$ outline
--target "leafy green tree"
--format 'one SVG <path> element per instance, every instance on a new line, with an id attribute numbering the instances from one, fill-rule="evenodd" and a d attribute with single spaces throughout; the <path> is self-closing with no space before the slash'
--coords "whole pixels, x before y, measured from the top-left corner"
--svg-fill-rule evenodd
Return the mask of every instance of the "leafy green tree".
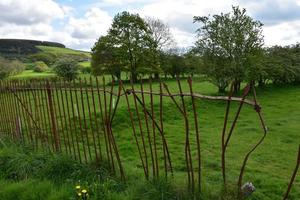
<path id="1" fill-rule="evenodd" d="M 13 60 L 13 61 L 6 59 L 2 57 L 0 57 L 0 80 L 3 79 L 4 79 L 13 74 L 16 74 L 21 72 L 25 70 L 25 65 L 21 62 L 17 60 Z"/>
<path id="2" fill-rule="evenodd" d="M 91 65 L 93 73 L 93 74 L 98 75 L 110 74 L 116 78 L 119 79 L 121 78 L 121 68 L 126 66 L 122 63 L 123 56 L 122 58 L 122 53 L 120 48 L 115 46 L 112 42 L 112 39 L 107 36 L 101 36 L 95 44 L 93 48 L 92 49 L 92 54 Z"/>
<path id="3" fill-rule="evenodd" d="M 246 15 L 246 10 L 238 7 L 232 7 L 232 12 L 224 14 L 214 15 L 212 18 L 208 16 L 201 17 L 197 16 L 194 17 L 194 22 L 197 22 L 201 24 L 200 28 L 197 30 L 199 39 L 196 43 L 197 50 L 203 55 L 205 66 L 210 69 L 205 70 L 207 74 L 218 87 L 221 92 L 228 85 L 230 81 L 234 81 L 234 88 L 236 93 L 240 88 L 241 82 L 246 79 L 247 68 L 249 68 L 249 61 L 252 57 L 251 55 L 255 53 L 258 49 L 262 48 L 263 42 L 262 28 L 263 24 L 261 22 L 253 20 L 250 16 Z"/>
<path id="4" fill-rule="evenodd" d="M 79 74 L 79 67 L 77 62 L 73 60 L 69 59 L 59 59 L 54 65 L 54 70 L 58 76 L 63 78 L 64 79 L 68 81 L 71 81 L 77 78 Z"/>
<path id="5" fill-rule="evenodd" d="M 200 55 L 196 53 L 193 49 L 192 49 L 183 55 L 184 56 L 184 60 L 185 64 L 184 63 L 185 68 L 185 72 L 191 75 L 192 77 L 195 74 L 200 74 L 201 72 L 201 68 L 203 68 L 203 61 Z"/>
<path id="6" fill-rule="evenodd" d="M 246 70 L 246 79 L 248 82 L 252 82 L 254 84 L 258 83 L 258 85 L 262 87 L 263 86 L 270 80 L 269 74 L 269 70 L 270 70 L 268 66 L 267 52 L 266 49 L 257 49 L 257 51 L 251 55 L 249 55 L 249 57 L 247 65 L 249 66 Z"/>
<path id="7" fill-rule="evenodd" d="M 153 45 L 153 41 L 150 30 L 144 20 L 137 14 L 131 14 L 125 11 L 117 14 L 114 18 L 112 25 L 108 32 L 108 34 L 110 41 L 114 47 L 118 48 L 119 53 L 120 57 L 120 63 L 122 63 L 124 71 L 129 71 L 133 80 L 133 81 L 137 81 L 137 77 L 139 73 L 152 72 L 157 71 L 157 61 L 155 58 L 155 49 Z"/>
<path id="8" fill-rule="evenodd" d="M 162 56 L 161 59 L 163 60 L 162 67 L 165 76 L 170 75 L 174 78 L 179 76 L 183 74 L 185 71 L 186 70 L 184 57 L 183 56 L 179 54 L 178 49 L 170 49 L 170 50 L 166 52 L 161 55 Z"/>
<path id="9" fill-rule="evenodd" d="M 268 48 L 267 53 L 267 59 L 266 66 L 268 70 L 268 76 L 271 81 L 276 84 L 286 84 L 298 82 L 300 81 L 300 45 L 296 43 L 296 45 L 282 47 L 280 46 L 274 46 L 270 48 Z"/>
<path id="10" fill-rule="evenodd" d="M 10 75 L 11 71 L 8 66 L 9 64 L 9 62 L 5 59 L 2 57 L 0 57 L 0 80 L 2 80 L 6 78 Z"/>

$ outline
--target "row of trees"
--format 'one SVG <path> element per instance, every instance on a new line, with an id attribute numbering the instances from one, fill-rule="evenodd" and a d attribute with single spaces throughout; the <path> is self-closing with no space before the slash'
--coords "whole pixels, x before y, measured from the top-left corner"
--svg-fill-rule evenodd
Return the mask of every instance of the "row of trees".
<path id="1" fill-rule="evenodd" d="M 151 18 L 142 19 L 138 14 L 132 14 L 128 12 L 123 12 L 116 15 L 106 36 L 101 36 L 92 49 L 92 70 L 95 75 L 106 74 L 110 74 L 119 79 L 122 71 L 129 73 L 135 82 L 139 75 L 151 74 L 157 77 L 161 74 L 175 76 L 185 74 L 193 75 L 198 74 L 204 76 L 218 87 L 220 92 L 224 92 L 226 87 L 233 81 L 235 93 L 239 90 L 241 83 L 245 81 L 256 83 L 263 85 L 270 81 L 274 83 L 292 83 L 299 82 L 300 72 L 299 57 L 300 59 L 299 45 L 290 46 L 284 47 L 276 46 L 268 48 L 264 48 L 264 38 L 262 32 L 263 25 L 260 21 L 256 21 L 246 14 L 246 10 L 238 7 L 232 7 L 232 11 L 228 13 L 210 16 L 194 16 L 194 23 L 200 24 L 197 33 L 198 39 L 194 46 L 187 51 L 182 52 L 175 48 L 174 40 L 170 32 L 169 27 L 159 20 Z"/>

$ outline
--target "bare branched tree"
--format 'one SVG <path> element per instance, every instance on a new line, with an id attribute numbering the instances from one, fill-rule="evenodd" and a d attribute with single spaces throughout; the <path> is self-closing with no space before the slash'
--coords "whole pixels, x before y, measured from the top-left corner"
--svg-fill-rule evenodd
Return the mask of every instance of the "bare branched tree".
<path id="1" fill-rule="evenodd" d="M 156 48 L 160 51 L 165 49 L 169 49 L 170 47 L 174 46 L 175 42 L 173 37 L 170 31 L 170 29 L 168 25 L 163 23 L 160 19 L 153 18 L 149 17 L 145 18 L 146 23 L 147 23 L 152 34 L 153 39 L 155 43 Z"/>

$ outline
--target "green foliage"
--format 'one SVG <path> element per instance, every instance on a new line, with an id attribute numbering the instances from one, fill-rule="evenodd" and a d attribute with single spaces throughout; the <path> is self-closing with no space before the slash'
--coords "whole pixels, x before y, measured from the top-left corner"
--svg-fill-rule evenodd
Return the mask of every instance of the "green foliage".
<path id="1" fill-rule="evenodd" d="M 31 60 L 34 62 L 43 62 L 47 65 L 49 66 L 53 64 L 57 58 L 57 56 L 51 53 L 39 52 L 41 53 L 34 54 L 30 56 Z"/>
<path id="2" fill-rule="evenodd" d="M 186 70 L 185 68 L 186 73 L 189 73 L 192 77 L 195 74 L 200 74 L 202 73 L 201 69 L 203 69 L 203 60 L 200 55 L 199 55 L 195 52 L 192 50 L 191 50 L 184 54 L 184 63 Z"/>
<path id="3" fill-rule="evenodd" d="M 166 54 L 165 57 L 165 61 L 163 71 L 164 69 L 164 73 L 170 75 L 174 78 L 179 75 L 184 73 L 185 69 L 185 65 L 184 58 L 182 56 L 174 54 Z"/>
<path id="4" fill-rule="evenodd" d="M 21 72 L 25 70 L 25 68 L 24 64 L 17 60 L 10 61 L 10 60 L 0 57 L 0 80 L 7 78 L 8 76 L 16 74 Z"/>
<path id="5" fill-rule="evenodd" d="M 212 81 L 212 82 L 218 86 L 220 91 L 224 91 L 230 81 L 234 81 L 235 85 L 235 91 L 239 90 L 240 84 L 242 81 L 246 79 L 246 72 L 251 66 L 248 65 L 253 54 L 262 47 L 263 43 L 262 27 L 262 23 L 254 20 L 250 17 L 246 15 L 246 10 L 238 7 L 232 7 L 232 12 L 224 14 L 215 15 L 211 18 L 205 16 L 203 17 L 194 17 L 194 22 L 199 22 L 202 26 L 197 30 L 199 39 L 196 43 L 196 47 L 199 53 L 203 56 L 204 64 L 204 72 Z"/>
<path id="6" fill-rule="evenodd" d="M 80 66 L 79 68 L 81 73 L 84 74 L 91 74 L 92 70 L 92 68 L 90 67 L 84 67 Z"/>
<path id="7" fill-rule="evenodd" d="M 92 59 L 91 64 L 93 72 L 93 74 L 98 75 L 110 74 L 114 76 L 118 79 L 120 79 L 121 73 L 121 67 L 124 67 L 121 60 L 122 60 L 122 53 L 120 49 L 120 48 L 114 46 L 112 42 L 112 38 L 108 36 L 101 36 L 97 42 L 96 43 L 92 50 Z"/>
<path id="8" fill-rule="evenodd" d="M 94 74 L 111 74 L 120 79 L 120 71 L 129 71 L 134 81 L 136 81 L 138 74 L 144 74 L 157 72 L 159 68 L 158 61 L 156 57 L 156 51 L 151 33 L 145 21 L 137 14 L 131 14 L 128 12 L 123 12 L 117 14 L 114 18 L 111 26 L 108 32 L 107 36 L 102 36 L 94 46 L 92 50 L 92 66 Z"/>
<path id="9" fill-rule="evenodd" d="M 266 53 L 267 57 L 265 63 L 266 70 L 268 74 L 268 79 L 277 84 L 282 84 L 299 83 L 300 81 L 300 44 L 295 44 L 297 45 L 281 47 L 282 46 L 275 46 L 268 49 Z"/>
<path id="10" fill-rule="evenodd" d="M 25 66 L 25 70 L 33 70 L 35 66 L 35 64 L 33 63 L 26 63 L 24 64 Z"/>
<path id="11" fill-rule="evenodd" d="M 0 199 L 11 200 L 21 199 L 24 200 L 36 200 L 45 199 L 50 200 L 69 199 L 72 195 L 71 190 L 63 186 L 59 188 L 58 186 L 48 181 L 40 180 L 28 180 L 20 182 L 0 181 L 0 188 L 1 186 L 0 195 Z"/>
<path id="12" fill-rule="evenodd" d="M 33 69 L 35 71 L 33 72 L 38 72 L 39 73 L 44 72 L 48 70 L 48 68 L 47 64 L 42 61 L 37 61 L 33 64 L 35 65 Z"/>
<path id="13" fill-rule="evenodd" d="M 58 76 L 63 78 L 68 81 L 71 81 L 77 78 L 79 74 L 78 69 L 79 71 L 79 67 L 77 62 L 73 60 L 69 59 L 61 59 L 57 61 L 54 66 L 54 70 L 57 75 Z"/>

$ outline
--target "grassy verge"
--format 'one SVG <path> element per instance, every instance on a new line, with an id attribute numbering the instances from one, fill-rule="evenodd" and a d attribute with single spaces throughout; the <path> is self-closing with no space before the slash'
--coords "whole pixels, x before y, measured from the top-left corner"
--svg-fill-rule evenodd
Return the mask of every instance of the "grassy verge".
<path id="1" fill-rule="evenodd" d="M 79 190 L 75 189 L 76 185 L 80 185 L 82 189 L 86 189 L 88 192 L 89 199 L 169 199 L 188 198 L 188 193 L 178 190 L 168 182 L 164 181 L 159 181 L 147 182 L 140 178 L 139 174 L 134 172 L 128 177 L 126 183 L 119 180 L 110 175 L 106 167 L 95 167 L 94 163 L 88 164 L 81 164 L 65 156 L 45 152 L 33 151 L 30 147 L 26 147 L 1 140 L 0 149 L 0 199 L 10 200 L 23 199 L 21 200 L 49 199 L 82 199 L 77 196 Z"/>

